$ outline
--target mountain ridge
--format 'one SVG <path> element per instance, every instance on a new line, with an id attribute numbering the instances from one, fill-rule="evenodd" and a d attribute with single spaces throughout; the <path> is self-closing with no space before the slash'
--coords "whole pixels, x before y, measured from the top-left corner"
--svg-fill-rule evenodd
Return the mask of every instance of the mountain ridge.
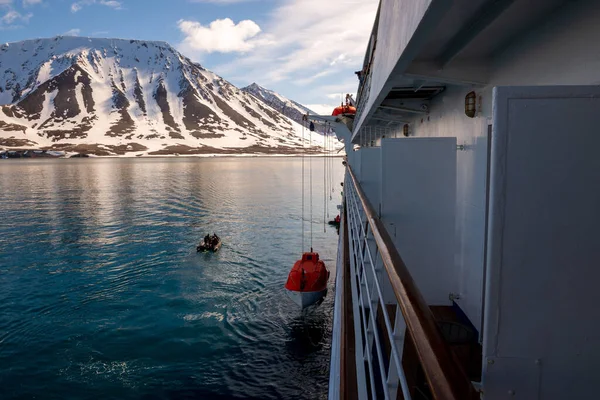
<path id="1" fill-rule="evenodd" d="M 0 147 L 35 147 L 53 150 L 80 151 L 100 155 L 129 154 L 133 155 L 192 154 L 293 154 L 301 151 L 302 143 L 299 133 L 301 125 L 292 118 L 278 111 L 247 91 L 239 88 L 181 54 L 166 42 L 129 39 L 113 39 L 58 36 L 46 39 L 34 39 L 0 45 Z M 301 105 L 292 103 L 300 109 Z"/>
<path id="2" fill-rule="evenodd" d="M 307 107 L 272 90 L 263 87 L 254 82 L 251 84 L 240 89 L 246 91 L 273 108 L 298 123 L 302 125 L 302 116 L 308 114 L 317 114 Z"/>

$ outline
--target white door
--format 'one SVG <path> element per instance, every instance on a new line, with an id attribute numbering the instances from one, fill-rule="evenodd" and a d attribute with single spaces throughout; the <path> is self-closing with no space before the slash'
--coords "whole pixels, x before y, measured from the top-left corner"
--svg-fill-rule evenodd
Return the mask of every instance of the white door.
<path id="1" fill-rule="evenodd" d="M 493 125 L 491 154 L 487 260 L 483 352 L 484 357 L 483 390 L 486 399 L 508 398 L 543 399 L 577 399 L 598 398 L 596 385 L 600 380 L 598 361 L 600 352 L 600 86 L 560 87 L 498 87 L 493 90 Z"/>

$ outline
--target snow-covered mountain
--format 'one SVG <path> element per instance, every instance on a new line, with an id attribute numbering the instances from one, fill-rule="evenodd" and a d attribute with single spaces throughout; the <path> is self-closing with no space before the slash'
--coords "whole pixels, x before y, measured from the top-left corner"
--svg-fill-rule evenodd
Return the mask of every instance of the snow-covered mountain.
<path id="1" fill-rule="evenodd" d="M 74 37 L 56 37 L 0 45 L 0 147 L 27 147 L 80 152 L 103 155 L 116 154 L 147 154 L 294 153 L 302 146 L 300 135 L 301 126 L 291 118 L 268 106 L 246 91 L 238 88 L 184 56 L 164 42 Z M 303 111 L 302 106 L 290 102 Z"/>
<path id="2" fill-rule="evenodd" d="M 241 89 L 244 91 L 250 93 L 263 102 L 283 114 L 295 121 L 301 124 L 302 122 L 302 116 L 308 113 L 311 114 L 316 114 L 316 113 L 304 106 L 273 91 L 265 88 L 253 82 L 252 84 Z"/>

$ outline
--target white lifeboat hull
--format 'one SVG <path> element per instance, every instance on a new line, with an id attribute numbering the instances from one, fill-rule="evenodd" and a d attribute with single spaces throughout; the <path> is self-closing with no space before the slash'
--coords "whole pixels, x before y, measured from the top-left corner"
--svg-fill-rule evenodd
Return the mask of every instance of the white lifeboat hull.
<path id="1" fill-rule="evenodd" d="M 325 297 L 327 293 L 327 289 L 320 291 L 308 292 L 292 291 L 286 289 L 286 291 L 291 300 L 303 309 L 319 302 Z"/>

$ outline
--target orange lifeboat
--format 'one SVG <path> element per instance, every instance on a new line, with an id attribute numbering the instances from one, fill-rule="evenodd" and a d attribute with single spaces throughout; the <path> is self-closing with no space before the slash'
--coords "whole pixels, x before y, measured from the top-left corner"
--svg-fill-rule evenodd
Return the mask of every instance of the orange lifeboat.
<path id="1" fill-rule="evenodd" d="M 356 114 L 356 109 L 354 106 L 348 105 L 340 105 L 333 110 L 332 115 L 333 116 L 337 116 L 343 114 L 350 114 L 352 115 Z"/>
<path id="2" fill-rule="evenodd" d="M 295 263 L 289 274 L 285 287 L 290 298 L 303 309 L 322 300 L 327 292 L 327 284 L 330 274 L 323 261 L 319 260 L 319 254 L 311 251 L 303 253 L 302 258 Z"/>

